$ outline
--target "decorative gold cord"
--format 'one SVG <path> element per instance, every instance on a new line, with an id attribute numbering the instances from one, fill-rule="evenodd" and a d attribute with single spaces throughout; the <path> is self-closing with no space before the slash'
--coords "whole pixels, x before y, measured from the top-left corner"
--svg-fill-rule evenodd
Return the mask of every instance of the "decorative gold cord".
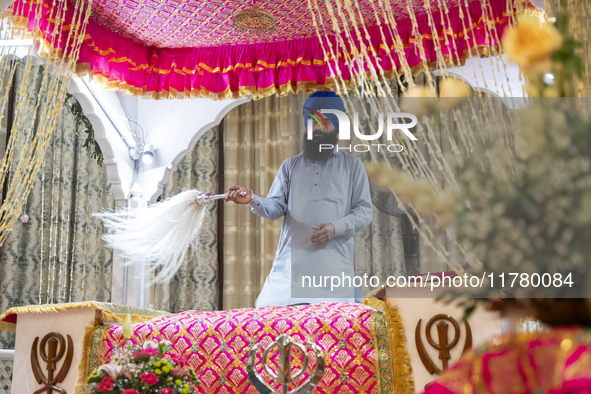
<path id="1" fill-rule="evenodd" d="M 10 174 L 9 185 L 4 202 L 0 208 L 0 247 L 16 220 L 22 213 L 22 209 L 35 182 L 36 175 L 41 167 L 44 155 L 51 141 L 56 128 L 57 119 L 65 98 L 71 76 L 76 63 L 91 9 L 91 2 L 77 0 L 74 5 L 74 23 L 65 37 L 65 47 L 71 49 L 68 57 L 49 56 L 42 72 L 38 73 L 39 67 L 34 65 L 30 58 L 25 61 L 25 68 L 14 114 L 13 129 L 6 153 L 0 167 L 0 183 Z M 41 15 L 43 2 L 37 2 L 28 15 L 24 15 L 23 8 L 19 8 L 9 19 L 9 29 L 17 35 L 36 37 L 37 32 L 26 31 L 27 25 L 20 23 L 24 18 Z M 62 26 L 66 9 L 67 0 L 55 0 L 50 10 L 50 20 L 55 21 L 49 48 L 55 48 L 62 38 L 63 32 Z M 67 71 L 61 80 L 52 75 L 52 70 L 63 68 Z M 29 112 L 25 113 L 20 109 L 27 108 L 29 103 L 35 103 L 32 120 Z M 36 100 L 37 95 L 44 95 L 46 100 Z M 33 78 L 34 84 L 31 84 L 31 70 L 36 72 Z M 3 114 L 5 106 L 6 99 L 2 104 Z M 18 145 L 19 152 L 14 151 Z M 38 84 L 38 77 L 42 78 Z"/>
<path id="2" fill-rule="evenodd" d="M 85 223 L 84 238 L 83 259 L 82 265 L 83 269 L 82 278 L 82 285 L 81 289 L 82 295 L 82 299 L 86 299 L 85 289 L 87 270 L 88 241 L 89 235 L 89 221 L 91 220 L 86 220 Z M 87 159 L 88 164 L 89 168 L 89 172 L 87 180 L 86 195 L 86 207 L 85 212 L 88 214 L 90 211 L 91 199 L 92 197 L 91 182 L 93 170 L 93 161 L 89 152 Z"/>
<path id="3" fill-rule="evenodd" d="M 70 272 L 70 283 L 68 303 L 72 301 L 73 278 L 74 268 L 74 263 L 76 260 L 75 250 L 76 244 L 76 237 L 78 232 L 77 219 L 77 204 L 79 196 L 79 188 L 80 178 L 79 176 L 80 172 L 78 167 L 76 170 L 76 187 L 74 199 L 75 199 L 76 203 L 73 208 L 73 223 L 74 229 L 72 237 L 71 261 Z M 77 149 L 76 141 L 78 140 L 79 136 L 79 126 L 77 122 L 75 126 L 75 131 L 73 135 L 73 145 L 74 149 Z M 78 166 L 80 166 L 80 158 L 78 158 Z"/>

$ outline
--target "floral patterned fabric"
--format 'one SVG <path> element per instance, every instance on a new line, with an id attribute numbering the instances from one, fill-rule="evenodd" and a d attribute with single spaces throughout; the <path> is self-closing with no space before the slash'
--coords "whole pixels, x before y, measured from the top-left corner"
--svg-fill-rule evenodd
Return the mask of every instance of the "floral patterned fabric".
<path id="1" fill-rule="evenodd" d="M 312 305 L 289 307 L 270 307 L 255 309 L 241 309 L 230 311 L 202 312 L 189 311 L 132 325 L 132 343 L 140 344 L 147 340 L 170 340 L 173 350 L 187 358 L 188 362 L 197 372 L 202 383 L 198 391 L 202 393 L 257 393 L 256 389 L 249 383 L 246 371 L 246 359 L 251 346 L 260 342 L 264 349 L 281 334 L 287 334 L 300 343 L 315 343 L 325 355 L 326 371 L 315 393 L 392 393 L 394 385 L 393 372 L 386 314 L 376 309 L 361 304 L 323 303 Z M 92 342 L 89 370 L 108 360 L 115 349 L 123 345 L 123 326 L 109 326 L 98 331 L 103 339 Z M 292 358 L 296 372 L 301 366 L 301 354 L 296 351 Z M 269 359 L 271 368 L 277 368 L 277 358 L 271 351 Z M 310 364 L 309 371 L 316 365 L 312 353 L 308 353 Z M 256 360 L 260 362 L 262 351 L 261 349 Z M 260 365 L 256 368 L 262 373 Z"/>

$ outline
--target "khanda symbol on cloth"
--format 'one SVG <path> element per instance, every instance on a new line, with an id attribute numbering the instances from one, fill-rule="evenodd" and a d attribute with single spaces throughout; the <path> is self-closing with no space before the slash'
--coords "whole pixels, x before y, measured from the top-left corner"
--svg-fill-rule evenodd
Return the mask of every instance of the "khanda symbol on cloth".
<path id="1" fill-rule="evenodd" d="M 62 334 L 52 332 L 45 335 L 41 340 L 40 346 L 38 348 L 39 337 L 36 337 L 32 345 L 31 352 L 31 364 L 34 376 L 37 382 L 45 386 L 35 391 L 33 394 L 37 394 L 44 393 L 51 394 L 55 391 L 61 394 L 66 394 L 66 390 L 58 387 L 56 385 L 63 382 L 67 375 L 71 366 L 73 355 L 73 342 L 71 337 L 67 334 L 67 344 Z M 39 360 L 38 354 L 40 354 L 41 358 L 46 364 L 47 377 L 43 372 Z M 61 367 L 56 376 L 57 364 L 64 356 L 64 353 L 66 353 Z"/>
<path id="2" fill-rule="evenodd" d="M 432 317 L 428 322 L 425 329 L 426 338 L 430 346 L 439 351 L 439 357 L 442 361 L 442 369 L 438 368 L 429 356 L 422 342 L 420 331 L 421 323 L 422 319 L 419 319 L 415 332 L 415 341 L 418 353 L 423 364 L 430 374 L 441 374 L 448 366 L 448 361 L 451 357 L 450 350 L 458 344 L 460 336 L 460 327 L 457 321 L 449 315 L 443 314 L 439 314 Z M 462 354 L 471 349 L 472 345 L 472 334 L 470 326 L 468 322 L 464 320 L 465 326 L 465 343 L 462 352 Z M 432 337 L 431 332 L 432 325 L 438 321 L 440 322 L 436 325 L 439 343 L 435 343 Z M 448 333 L 449 325 L 444 321 L 448 321 L 454 326 L 454 336 L 451 342 L 448 341 Z"/>
<path id="3" fill-rule="evenodd" d="M 279 394 L 309 394 L 314 390 L 321 380 L 323 376 L 325 368 L 325 359 L 318 347 L 313 344 L 309 344 L 309 348 L 314 351 L 316 359 L 316 365 L 312 374 L 301 384 L 290 391 L 288 386 L 301 376 L 308 369 L 308 357 L 306 349 L 302 344 L 293 342 L 291 338 L 285 334 L 282 334 L 264 350 L 261 361 L 264 371 L 277 383 L 281 385 L 282 391 L 277 391 L 261 377 L 257 370 L 255 363 L 255 356 L 261 345 L 260 343 L 253 346 L 248 355 L 247 362 L 247 371 L 249 380 L 261 394 L 268 394 L 272 393 Z M 294 347 L 298 349 L 303 357 L 300 370 L 294 374 L 292 372 L 292 351 Z M 270 367 L 268 363 L 269 352 L 276 348 L 278 367 L 276 374 Z"/>

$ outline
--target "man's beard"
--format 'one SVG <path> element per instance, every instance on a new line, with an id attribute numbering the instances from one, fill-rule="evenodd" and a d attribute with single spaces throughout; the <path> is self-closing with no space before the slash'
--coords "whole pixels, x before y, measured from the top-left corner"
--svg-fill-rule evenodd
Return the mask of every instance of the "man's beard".
<path id="1" fill-rule="evenodd" d="M 308 140 L 307 133 L 304 136 L 304 156 L 312 160 L 321 162 L 326 161 L 333 151 L 333 148 L 327 146 L 323 146 L 321 151 L 320 146 L 321 144 L 325 145 L 329 145 L 336 146 L 338 141 L 338 132 L 334 132 L 329 134 L 321 133 L 321 136 L 314 136 L 313 140 Z"/>

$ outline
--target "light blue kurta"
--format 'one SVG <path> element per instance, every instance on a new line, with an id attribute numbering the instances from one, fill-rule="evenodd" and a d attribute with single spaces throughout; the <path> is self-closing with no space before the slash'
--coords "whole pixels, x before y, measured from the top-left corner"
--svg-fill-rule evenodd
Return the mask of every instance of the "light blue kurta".
<path id="1" fill-rule="evenodd" d="M 292 260 L 294 265 L 294 282 L 301 284 L 301 275 L 343 275 L 354 276 L 354 234 L 369 224 L 372 219 L 372 206 L 368 179 L 366 171 L 360 159 L 343 151 L 334 151 L 325 162 L 317 162 L 305 158 L 302 153 L 286 160 L 277 174 L 266 199 L 255 195 L 251 208 L 252 212 L 262 217 L 273 220 L 284 217 L 278 248 L 272 269 L 256 302 L 257 307 L 272 305 L 288 305 L 304 302 L 312 303 L 330 300 L 335 301 L 354 302 L 354 294 L 352 288 L 336 290 L 312 288 L 308 291 L 299 286 L 294 286 L 294 292 L 304 297 L 292 297 Z M 317 246 L 308 240 L 308 236 L 316 231 L 310 227 L 321 223 L 332 223 L 335 230 L 335 237 L 323 246 Z"/>

